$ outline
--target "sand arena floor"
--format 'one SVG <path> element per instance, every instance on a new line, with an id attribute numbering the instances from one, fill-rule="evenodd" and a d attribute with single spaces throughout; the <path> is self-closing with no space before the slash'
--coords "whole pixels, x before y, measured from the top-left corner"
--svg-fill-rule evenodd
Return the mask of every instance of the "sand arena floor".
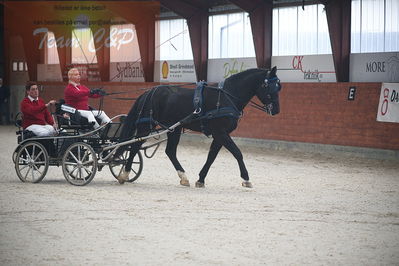
<path id="1" fill-rule="evenodd" d="M 233 156 L 223 148 L 209 173 L 205 189 L 180 187 L 176 173 L 161 148 L 153 159 L 144 159 L 144 170 L 140 178 L 134 183 L 119 185 L 106 168 L 99 172 L 89 185 L 82 187 L 71 186 L 63 177 L 61 168 L 51 167 L 44 180 L 38 184 L 21 183 L 17 177 L 10 157 L 16 145 L 15 127 L 0 126 L 0 265 L 219 265 L 399 265 L 399 162 L 334 156 L 323 154 L 277 151 L 251 147 L 241 147 L 254 189 L 241 188 L 238 166 Z M 178 148 L 178 156 L 192 184 L 197 180 L 197 175 L 207 156 L 208 144 L 183 142 Z"/>

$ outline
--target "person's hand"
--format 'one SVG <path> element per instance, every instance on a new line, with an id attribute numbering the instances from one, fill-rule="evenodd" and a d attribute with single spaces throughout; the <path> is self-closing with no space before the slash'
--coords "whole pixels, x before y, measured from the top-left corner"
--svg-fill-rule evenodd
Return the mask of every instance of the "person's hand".
<path id="1" fill-rule="evenodd" d="M 47 107 L 51 104 L 55 104 L 57 102 L 55 100 L 51 100 L 46 104 L 46 108 Z"/>
<path id="2" fill-rule="evenodd" d="M 107 94 L 103 89 L 99 88 L 94 88 L 96 89 L 91 89 L 90 92 L 90 94 L 96 94 L 102 96 L 108 95 Z"/>

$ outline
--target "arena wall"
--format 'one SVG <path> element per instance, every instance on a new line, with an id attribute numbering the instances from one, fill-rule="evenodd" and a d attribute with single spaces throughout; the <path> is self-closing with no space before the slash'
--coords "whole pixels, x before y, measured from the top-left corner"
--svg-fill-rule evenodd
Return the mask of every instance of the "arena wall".
<path id="1" fill-rule="evenodd" d="M 399 123 L 376 122 L 381 83 L 284 83 L 280 97 L 281 113 L 274 117 L 253 108 L 247 107 L 237 129 L 232 135 L 237 137 L 289 141 L 361 147 L 395 150 L 399 150 Z M 104 102 L 104 110 L 111 116 L 128 112 L 133 102 L 132 100 L 117 100 L 112 98 L 134 98 L 141 94 L 145 89 L 160 84 L 158 83 L 86 83 L 89 88 L 102 87 L 109 92 L 129 91 L 127 94 L 108 96 Z M 40 95 L 47 100 L 63 98 L 64 83 L 56 83 L 44 82 L 44 90 Z M 348 97 L 349 87 L 356 87 L 355 100 L 349 102 Z M 94 99 L 90 104 L 97 109 L 99 101 Z"/>

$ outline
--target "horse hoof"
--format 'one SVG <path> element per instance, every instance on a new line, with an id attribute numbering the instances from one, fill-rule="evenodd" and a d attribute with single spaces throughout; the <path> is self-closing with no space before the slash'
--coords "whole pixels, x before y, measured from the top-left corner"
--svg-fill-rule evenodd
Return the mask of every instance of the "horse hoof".
<path id="1" fill-rule="evenodd" d="M 204 188 L 205 186 L 205 184 L 201 182 L 197 181 L 195 184 L 195 187 L 200 188 Z"/>
<path id="2" fill-rule="evenodd" d="M 120 184 L 123 184 L 130 179 L 129 178 L 130 171 L 128 172 L 123 169 L 119 176 L 116 178 Z"/>
<path id="3" fill-rule="evenodd" d="M 181 171 L 177 171 L 178 175 L 180 179 L 180 185 L 189 187 L 190 185 L 189 181 L 186 175 L 185 176 L 185 172 Z"/>
<path id="4" fill-rule="evenodd" d="M 253 187 L 251 182 L 249 181 L 243 181 L 242 184 L 242 186 L 248 188 L 252 188 Z"/>
<path id="5" fill-rule="evenodd" d="M 189 180 L 185 179 L 181 179 L 183 180 L 180 180 L 180 185 L 188 187 L 190 187 L 190 185 Z"/>

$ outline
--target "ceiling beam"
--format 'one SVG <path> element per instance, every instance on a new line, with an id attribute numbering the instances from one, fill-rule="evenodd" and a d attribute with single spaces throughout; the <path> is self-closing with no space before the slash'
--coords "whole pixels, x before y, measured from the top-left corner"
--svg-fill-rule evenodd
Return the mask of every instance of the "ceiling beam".
<path id="1" fill-rule="evenodd" d="M 207 80 L 208 51 L 208 21 L 209 15 L 208 8 L 205 4 L 206 1 L 170 0 L 160 0 L 160 3 L 165 7 L 179 15 L 187 20 L 187 24 L 188 26 L 196 73 L 197 80 Z"/>
<path id="2" fill-rule="evenodd" d="M 350 55 L 351 37 L 350 35 L 351 31 L 351 0 L 322 0 L 325 7 L 326 12 L 330 38 L 336 75 L 337 82 L 349 82 Z"/>
<path id="3" fill-rule="evenodd" d="M 272 24 L 273 4 L 272 0 L 256 0 L 252 1 L 242 0 L 229 0 L 234 4 L 249 13 L 251 25 L 256 57 L 257 66 L 261 68 L 271 68 L 272 46 Z"/>

